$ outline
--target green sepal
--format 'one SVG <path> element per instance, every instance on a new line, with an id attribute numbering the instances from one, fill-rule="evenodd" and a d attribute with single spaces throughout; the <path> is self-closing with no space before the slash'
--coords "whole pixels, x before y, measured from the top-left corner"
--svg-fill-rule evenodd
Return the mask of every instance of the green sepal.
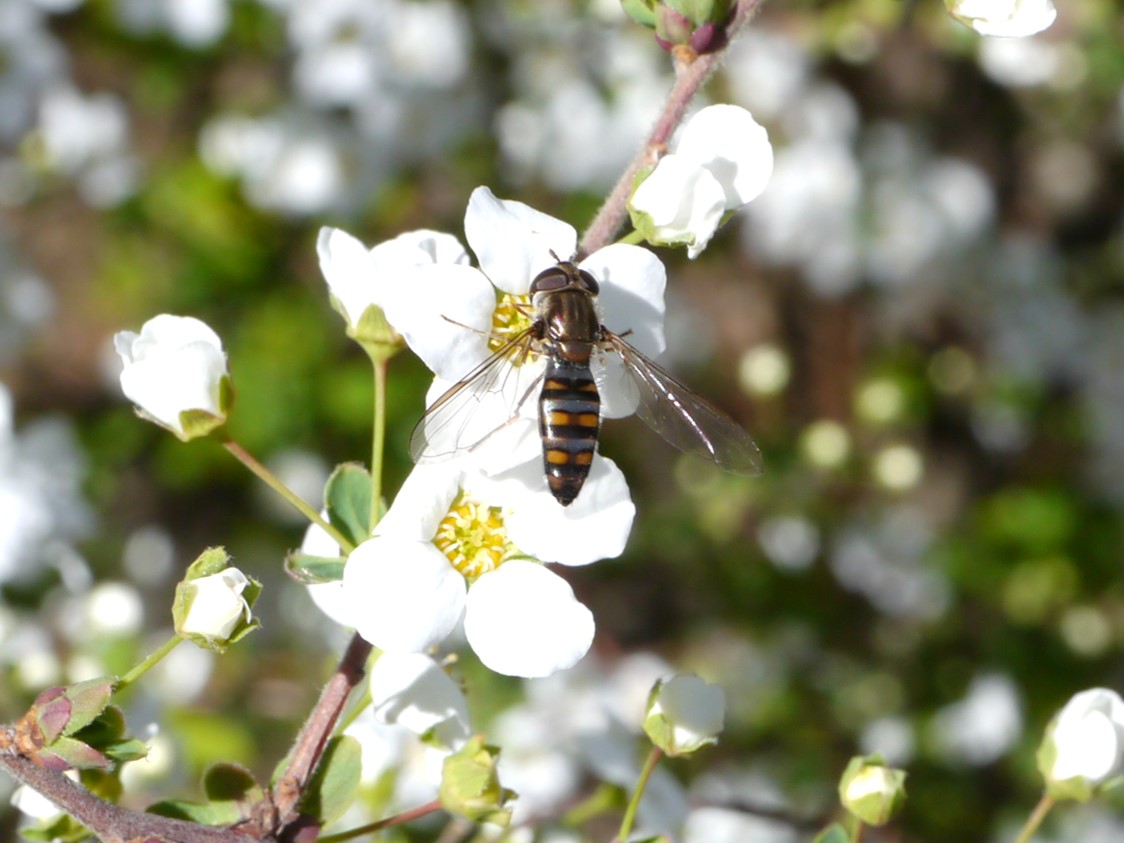
<path id="1" fill-rule="evenodd" d="M 219 573 L 230 566 L 230 557 L 223 547 L 217 546 L 205 549 L 188 568 L 185 574 L 184 580 L 193 580 Z"/>
<path id="2" fill-rule="evenodd" d="M 373 304 L 368 306 L 360 318 L 357 326 L 349 326 L 347 333 L 361 345 L 373 361 L 380 362 L 389 359 L 405 347 L 404 339 L 390 324 L 381 308 Z"/>
<path id="3" fill-rule="evenodd" d="M 372 484 L 370 474 L 362 465 L 355 463 L 343 463 L 335 468 L 325 487 L 324 501 L 330 523 L 338 530 L 356 547 L 370 537 L 371 497 Z"/>
<path id="4" fill-rule="evenodd" d="M 94 835 L 85 826 L 69 815 L 62 814 L 19 829 L 19 833 L 22 838 L 40 843 L 77 843 L 81 841 L 93 839 Z"/>
<path id="5" fill-rule="evenodd" d="M 178 417 L 183 432 L 173 431 L 181 441 L 187 442 L 197 438 L 206 437 L 226 424 L 225 416 L 217 416 L 202 410 L 194 409 L 181 412 Z"/>
<path id="6" fill-rule="evenodd" d="M 293 580 L 304 585 L 320 584 L 341 581 L 346 560 L 339 557 L 326 557 L 310 555 L 297 550 L 287 555 L 284 561 L 284 570 Z"/>
<path id="7" fill-rule="evenodd" d="M 487 822 L 506 827 L 511 817 L 511 808 L 506 806 L 515 796 L 514 792 L 500 786 L 497 770 L 499 748 L 485 744 L 482 736 L 477 735 L 472 738 L 457 752 L 446 757 L 443 766 L 439 797 L 442 807 L 449 812 L 477 822 Z"/>
<path id="8" fill-rule="evenodd" d="M 650 28 L 655 28 L 656 23 L 655 0 L 621 0 L 621 4 L 624 11 L 632 20 L 641 25 Z"/>
<path id="9" fill-rule="evenodd" d="M 300 803 L 301 811 L 317 819 L 322 826 L 340 817 L 353 802 L 361 782 L 362 754 L 360 743 L 352 736 L 340 735 L 330 740 Z"/>
<path id="10" fill-rule="evenodd" d="M 839 823 L 835 823 L 821 831 L 814 839 L 812 843 L 850 843 L 851 837 L 843 826 Z"/>

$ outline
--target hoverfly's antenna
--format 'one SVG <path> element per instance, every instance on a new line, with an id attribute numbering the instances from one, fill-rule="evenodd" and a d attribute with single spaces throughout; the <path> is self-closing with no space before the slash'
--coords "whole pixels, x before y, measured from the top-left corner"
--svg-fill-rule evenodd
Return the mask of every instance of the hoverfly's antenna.
<path id="1" fill-rule="evenodd" d="M 558 265 L 565 264 L 572 264 L 579 254 L 575 251 L 569 259 L 563 259 L 552 249 L 548 249 L 548 252 Z"/>

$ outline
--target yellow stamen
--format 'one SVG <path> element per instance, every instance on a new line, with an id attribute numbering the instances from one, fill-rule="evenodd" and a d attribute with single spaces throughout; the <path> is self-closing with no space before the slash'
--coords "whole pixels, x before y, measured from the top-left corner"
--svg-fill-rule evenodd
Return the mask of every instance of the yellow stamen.
<path id="1" fill-rule="evenodd" d="M 529 296 L 500 293 L 496 308 L 493 314 L 493 322 L 489 346 L 492 351 L 496 351 L 504 344 L 518 335 L 531 325 L 533 317 Z"/>
<path id="2" fill-rule="evenodd" d="M 471 581 L 497 568 L 505 561 L 518 554 L 517 548 L 508 539 L 504 526 L 502 508 L 490 507 L 472 499 L 461 493 L 451 506 L 449 511 L 438 527 L 433 543 L 445 555 L 459 572 Z"/>

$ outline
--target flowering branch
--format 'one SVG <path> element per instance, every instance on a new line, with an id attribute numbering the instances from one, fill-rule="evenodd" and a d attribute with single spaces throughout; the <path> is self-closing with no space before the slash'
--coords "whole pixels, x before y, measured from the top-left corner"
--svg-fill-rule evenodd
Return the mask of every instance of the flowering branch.
<path id="1" fill-rule="evenodd" d="M 691 101 L 720 63 L 724 51 L 751 18 L 762 0 L 737 0 L 735 10 L 726 28 L 725 46 L 720 50 L 700 55 L 687 46 L 676 47 L 673 52 L 676 78 L 664 107 L 640 152 L 625 170 L 582 237 L 578 251 L 578 257 L 584 257 L 610 244 L 628 216 L 627 204 L 634 187 L 635 178 L 645 168 L 654 165 L 662 155 L 677 126 L 681 123 Z"/>

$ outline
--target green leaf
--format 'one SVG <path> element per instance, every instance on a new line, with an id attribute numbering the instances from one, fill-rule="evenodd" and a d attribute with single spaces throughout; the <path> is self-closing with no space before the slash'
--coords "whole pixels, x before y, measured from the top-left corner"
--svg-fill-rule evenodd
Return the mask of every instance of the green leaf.
<path id="1" fill-rule="evenodd" d="M 67 686 L 65 696 L 72 704 L 72 713 L 62 734 L 72 735 L 91 724 L 104 712 L 112 696 L 116 682 L 115 677 L 101 677 Z"/>
<path id="2" fill-rule="evenodd" d="M 126 731 L 126 722 L 121 709 L 115 706 L 108 706 L 90 723 L 80 731 L 74 733 L 74 737 L 92 746 L 100 748 L 119 741 L 124 735 Z"/>
<path id="3" fill-rule="evenodd" d="M 108 744 L 101 748 L 102 752 L 113 760 L 121 763 L 145 758 L 148 754 L 148 746 L 143 741 L 136 739 L 128 739 Z"/>
<path id="4" fill-rule="evenodd" d="M 59 771 L 72 768 L 81 770 L 86 769 L 110 769 L 113 763 L 102 753 L 79 740 L 69 737 L 60 737 L 49 746 L 39 750 L 39 761 L 48 769 Z"/>
<path id="5" fill-rule="evenodd" d="M 66 814 L 39 821 L 36 825 L 22 827 L 19 832 L 22 837 L 28 840 L 46 843 L 77 843 L 84 840 L 93 840 L 94 836 L 88 829 L 72 817 Z"/>
<path id="6" fill-rule="evenodd" d="M 324 754 L 310 782 L 310 786 L 301 803 L 301 811 L 314 817 L 322 824 L 326 824 L 342 815 L 351 804 L 359 787 L 362 769 L 360 744 L 354 737 L 344 735 L 333 738 L 329 741 Z"/>
<path id="7" fill-rule="evenodd" d="M 654 0 L 621 0 L 621 4 L 626 14 L 638 24 L 651 28 L 655 28 L 656 18 L 654 8 Z"/>
<path id="8" fill-rule="evenodd" d="M 181 800 L 165 800 L 149 806 L 146 810 L 149 813 L 174 819 L 179 819 L 204 825 L 217 826 L 231 825 L 243 819 L 235 803 L 198 803 Z"/>
<path id="9" fill-rule="evenodd" d="M 298 550 L 290 553 L 285 559 L 284 566 L 286 573 L 297 582 L 305 585 L 341 581 L 346 560 L 340 557 L 326 557 L 309 555 Z"/>
<path id="10" fill-rule="evenodd" d="M 215 803 L 220 801 L 238 803 L 242 805 L 251 805 L 261 801 L 265 794 L 250 772 L 242 766 L 229 763 L 218 763 L 209 768 L 204 775 L 203 788 L 208 800 Z"/>
<path id="11" fill-rule="evenodd" d="M 845 829 L 841 824 L 836 823 L 822 830 L 814 839 L 812 843 L 849 843 L 850 837 Z"/>
<path id="12" fill-rule="evenodd" d="M 330 523 L 335 527 L 353 544 L 357 546 L 370 537 L 371 489 L 371 478 L 366 469 L 355 463 L 345 463 L 336 467 L 326 486 L 325 493 L 325 505 L 327 509 Z"/>

